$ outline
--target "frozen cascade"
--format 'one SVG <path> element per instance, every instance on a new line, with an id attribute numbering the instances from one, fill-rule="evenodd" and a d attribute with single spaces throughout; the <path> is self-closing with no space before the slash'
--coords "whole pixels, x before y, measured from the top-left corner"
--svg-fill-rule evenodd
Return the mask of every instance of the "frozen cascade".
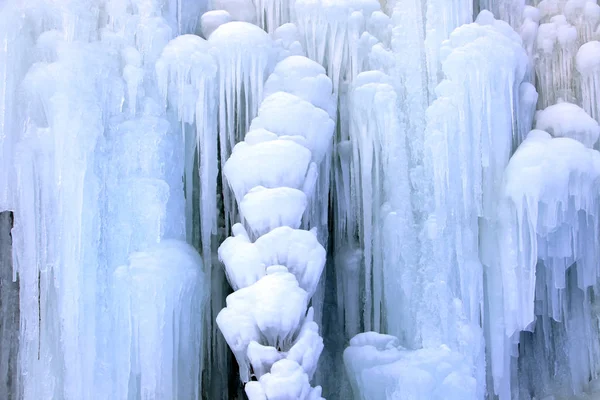
<path id="1" fill-rule="evenodd" d="M 325 248 L 317 241 L 316 227 L 309 231 L 298 229 L 318 179 L 318 166 L 331 150 L 334 123 L 326 111 L 295 95 L 284 91 L 275 91 L 264 99 L 244 141 L 237 144 L 225 165 L 223 172 L 241 210 L 241 222 L 232 227 L 233 236 L 226 239 L 219 249 L 219 257 L 223 261 L 229 282 L 236 291 L 227 297 L 227 306 L 217 315 L 217 323 L 238 362 L 241 380 L 246 383 L 245 390 L 250 399 L 321 399 L 321 387 L 311 388 L 310 383 L 323 347 L 323 339 L 319 336 L 313 308 L 306 309 L 315 291 L 325 264 Z M 310 98 L 310 93 L 324 91 L 331 101 L 323 103 L 325 110 L 334 110 L 331 80 L 321 78 L 325 71 L 315 62 L 295 56 L 292 61 L 282 60 L 274 70 L 292 80 L 284 85 L 272 79 L 268 87 L 297 91 L 301 80 L 306 86 L 305 98 Z M 307 73 L 294 76 L 291 72 L 296 65 L 303 65 Z M 262 199 L 263 207 L 255 206 L 257 194 Z"/>
<path id="2" fill-rule="evenodd" d="M 0 399 L 243 399 L 240 378 L 249 399 L 351 399 L 350 389 L 357 399 L 556 399 L 587 398 L 599 385 L 598 228 L 597 216 L 599 112 L 596 91 L 600 10 L 596 0 L 214 0 L 5 0 L 0 9 Z M 8 250 L 9 211 L 13 211 L 12 254 Z"/>

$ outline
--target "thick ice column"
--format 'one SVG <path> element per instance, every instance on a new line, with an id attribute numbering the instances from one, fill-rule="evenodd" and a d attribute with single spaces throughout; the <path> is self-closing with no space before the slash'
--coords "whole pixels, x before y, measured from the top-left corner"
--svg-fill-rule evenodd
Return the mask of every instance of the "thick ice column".
<path id="1" fill-rule="evenodd" d="M 200 240 L 202 248 L 202 254 L 205 265 L 211 265 L 212 236 L 217 235 L 217 185 L 218 163 L 217 128 L 217 63 L 209 52 L 210 47 L 207 41 L 195 35 L 182 35 L 172 40 L 164 49 L 160 58 L 156 64 L 156 74 L 159 90 L 166 103 L 176 114 L 181 126 L 182 143 L 184 151 L 184 161 L 186 212 L 186 235 L 188 242 L 193 242 L 194 199 L 194 177 L 199 177 L 200 188 L 198 209 L 200 213 Z M 195 162 L 198 166 L 195 171 Z"/>
<path id="2" fill-rule="evenodd" d="M 443 345 L 464 355 L 466 364 L 472 366 L 474 377 L 478 383 L 476 391 L 478 397 L 483 396 L 485 385 L 483 334 L 480 324 L 484 303 L 483 267 L 493 261 L 494 229 L 496 218 L 496 195 L 501 188 L 503 172 L 522 129 L 521 124 L 530 122 L 536 98 L 523 95 L 522 86 L 531 84 L 524 82 L 528 59 L 519 36 L 504 22 L 495 20 L 489 11 L 483 11 L 478 17 L 476 23 L 463 26 L 453 32 L 441 51 L 445 78 L 436 89 L 437 98 L 427 110 L 427 125 L 424 144 L 425 188 L 424 195 L 426 215 L 421 227 L 421 252 L 419 281 L 422 289 L 422 300 L 416 312 L 418 333 L 425 348 Z M 479 72 L 477 78 L 468 72 L 476 68 Z"/>
<path id="3" fill-rule="evenodd" d="M 129 263 L 116 269 L 113 277 L 114 292 L 113 307 L 116 324 L 112 343 L 115 368 L 112 398 L 125 400 L 134 397 L 154 400 L 201 399 L 202 331 L 202 314 L 206 288 L 200 256 L 191 246 L 182 241 L 164 240 L 144 251 L 130 254 Z"/>
<path id="4" fill-rule="evenodd" d="M 405 332 L 412 332 L 410 318 L 403 318 L 403 310 L 411 309 L 407 302 L 412 296 L 413 274 L 417 259 L 415 250 L 417 245 L 410 199 L 409 164 L 406 144 L 405 129 L 397 95 L 390 77 L 378 71 L 360 73 L 353 82 L 349 95 L 350 137 L 352 146 L 351 183 L 352 198 L 350 208 L 355 214 L 364 260 L 361 280 L 348 274 L 344 279 L 345 328 L 348 336 L 356 335 L 361 328 L 361 320 L 365 326 L 380 331 L 385 326 L 390 333 L 405 337 L 415 337 Z M 356 295 L 364 292 L 364 302 L 361 297 Z"/>
<path id="5" fill-rule="evenodd" d="M 310 383 L 323 347 L 323 339 L 319 336 L 313 308 L 305 310 L 316 289 L 325 264 L 325 250 L 317 239 L 316 230 L 298 230 L 303 219 L 311 221 L 306 209 L 315 194 L 315 185 L 318 181 L 318 164 L 329 156 L 334 127 L 329 113 L 306 100 L 312 100 L 328 110 L 334 111 L 331 80 L 322 79 L 323 69 L 312 60 L 295 58 L 291 61 L 283 61 L 275 68 L 279 75 L 266 83 L 273 92 L 264 99 L 244 141 L 235 146 L 223 172 L 239 206 L 242 223 L 232 226 L 233 235 L 219 247 L 219 257 L 223 261 L 228 279 L 236 291 L 227 298 L 227 306 L 217 315 L 217 324 L 234 353 L 240 368 L 240 378 L 245 384 L 253 377 L 258 381 L 246 384 L 246 393 L 252 399 L 320 399 L 321 387 L 311 388 Z M 278 81 L 282 75 L 291 80 Z M 294 72 L 295 65 L 304 67 Z M 318 93 L 325 93 L 325 98 L 319 98 Z M 298 92 L 299 97 L 289 92 Z"/>

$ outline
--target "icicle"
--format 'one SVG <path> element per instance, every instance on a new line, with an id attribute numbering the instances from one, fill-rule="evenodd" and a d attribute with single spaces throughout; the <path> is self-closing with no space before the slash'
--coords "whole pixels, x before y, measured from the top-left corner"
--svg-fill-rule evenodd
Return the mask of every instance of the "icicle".
<path id="1" fill-rule="evenodd" d="M 218 27 L 210 36 L 209 43 L 216 59 L 219 70 L 219 107 L 218 116 L 221 168 L 223 168 L 236 143 L 242 140 L 248 129 L 251 121 L 257 114 L 259 105 L 263 97 L 263 90 L 264 82 L 272 68 L 274 58 L 273 43 L 268 34 L 256 26 L 249 23 L 236 21 L 227 23 Z M 225 206 L 225 223 L 226 235 L 237 216 L 237 210 L 235 201 L 224 180 L 223 185 L 223 195 Z"/>

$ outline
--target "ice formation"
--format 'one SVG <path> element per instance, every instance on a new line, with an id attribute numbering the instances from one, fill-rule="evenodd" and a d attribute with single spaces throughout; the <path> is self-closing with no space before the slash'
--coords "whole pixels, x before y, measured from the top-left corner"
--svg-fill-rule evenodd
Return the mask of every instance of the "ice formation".
<path id="1" fill-rule="evenodd" d="M 591 399 L 600 392 L 599 263 L 600 119 L 600 7 L 597 0 L 172 0 L 6 0 L 0 3 L 0 394 L 2 400 L 213 399 L 314 400 L 325 399 Z"/>
<path id="2" fill-rule="evenodd" d="M 317 182 L 317 166 L 331 149 L 334 123 L 326 111 L 285 90 L 297 91 L 304 82 L 307 92 L 325 92 L 326 97 L 319 99 L 326 110 L 335 110 L 331 82 L 317 63 L 306 58 L 294 57 L 292 62 L 283 60 L 275 68 L 277 76 L 267 81 L 275 91 L 264 99 L 244 141 L 237 144 L 222 170 L 240 207 L 242 223 L 235 224 L 232 229 L 235 236 L 226 239 L 219 249 L 219 255 L 224 264 L 228 280 L 236 291 L 227 297 L 227 305 L 215 320 L 239 363 L 241 380 L 246 383 L 245 391 L 250 399 L 321 399 L 321 387 L 311 388 L 310 383 L 323 347 L 323 341 L 313 320 L 314 310 L 305 311 L 315 291 L 325 264 L 325 250 L 316 238 L 316 228 L 310 231 L 298 229 Z M 305 65 L 310 80 L 293 72 L 296 65 Z M 285 75 L 289 81 L 278 83 L 279 75 Z"/>

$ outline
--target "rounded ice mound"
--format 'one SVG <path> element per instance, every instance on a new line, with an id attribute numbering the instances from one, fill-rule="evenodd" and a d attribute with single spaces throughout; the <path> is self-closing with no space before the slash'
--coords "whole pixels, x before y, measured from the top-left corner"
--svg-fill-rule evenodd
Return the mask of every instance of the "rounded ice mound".
<path id="1" fill-rule="evenodd" d="M 286 348 L 290 346 L 294 335 L 303 322 L 308 301 L 308 295 L 299 285 L 294 275 L 284 270 L 276 269 L 252 284 L 229 295 L 226 300 L 227 306 L 218 314 L 216 321 L 228 344 L 234 353 L 240 367 L 240 377 L 245 383 L 250 379 L 249 362 L 247 355 L 247 348 L 252 341 L 277 348 Z"/>
<path id="2" fill-rule="evenodd" d="M 257 117 L 252 122 L 249 130 L 263 128 L 280 136 L 301 136 L 306 138 L 307 145 L 313 156 L 313 161 L 317 163 L 322 160 L 331 144 L 335 125 L 328 113 L 305 100 L 295 95 L 283 92 L 277 92 L 264 99 L 259 109 Z"/>
<path id="3" fill-rule="evenodd" d="M 588 75 L 599 70 L 600 70 L 600 41 L 590 41 L 590 42 L 583 44 L 578 51 L 576 58 L 576 67 L 579 72 L 583 75 Z"/>
<path id="4" fill-rule="evenodd" d="M 240 204 L 240 209 L 241 215 L 251 229 L 256 238 L 278 227 L 284 226 L 288 226 L 292 228 L 299 228 L 301 223 L 302 216 L 307 206 L 308 202 L 306 194 L 300 190 L 286 187 L 273 188 L 269 189 L 261 186 L 259 186 L 250 190 L 244 197 Z"/>
<path id="5" fill-rule="evenodd" d="M 250 23 L 255 24 L 257 17 L 256 12 L 256 8 L 252 0 L 215 0 L 212 7 L 216 10 L 224 10 L 229 13 L 234 21 L 241 21 Z"/>
<path id="6" fill-rule="evenodd" d="M 249 237 L 241 224 L 237 224 L 233 227 L 236 235 L 225 240 L 218 250 L 219 258 L 224 264 L 229 281 L 235 289 L 251 285 L 265 274 L 265 267 L 273 265 L 282 265 L 297 278 L 300 286 L 311 296 L 315 291 L 326 261 L 326 251 L 318 241 L 315 232 L 291 228 L 286 226 L 278 227 L 251 243 Z"/>
<path id="7" fill-rule="evenodd" d="M 219 26 L 210 36 L 208 40 L 210 44 L 220 50 L 232 49 L 233 48 L 249 50 L 261 47 L 272 47 L 272 41 L 270 37 L 266 32 L 255 25 L 247 22 L 237 21 L 232 21 Z"/>
<path id="8" fill-rule="evenodd" d="M 274 363 L 270 372 L 262 376 L 258 381 L 250 382 L 246 385 L 245 390 L 250 400 L 268 399 L 287 400 L 323 400 L 321 396 L 321 386 L 311 388 L 308 376 L 297 362 L 290 360 L 284 359 Z"/>
<path id="9" fill-rule="evenodd" d="M 331 80 L 326 74 L 325 69 L 318 63 L 306 57 L 300 56 L 290 56 L 281 61 L 276 65 L 274 70 L 265 83 L 264 94 L 265 98 L 279 91 L 289 93 L 309 102 L 315 106 L 327 112 L 331 119 L 335 121 L 337 112 L 336 101 L 333 92 L 333 86 Z"/>
<path id="10" fill-rule="evenodd" d="M 600 153 L 584 146 L 581 142 L 570 138 L 553 138 L 546 132 L 539 130 L 532 130 L 511 158 L 506 170 L 505 193 L 518 208 L 525 203 L 537 205 L 539 201 L 548 205 L 559 203 L 567 206 L 570 195 L 582 198 L 597 196 L 597 190 L 600 179 Z M 590 199 L 586 204 L 592 204 Z"/>
<path id="11" fill-rule="evenodd" d="M 383 335 L 373 332 L 369 332 L 360 335 L 344 352 L 344 361 L 356 398 L 374 400 L 390 398 L 409 398 L 439 400 L 454 399 L 476 399 L 476 380 L 472 377 L 468 363 L 460 353 L 452 351 L 444 345 L 434 348 L 428 348 L 416 350 L 406 350 L 400 347 L 391 347 L 390 335 Z M 381 346 L 386 343 L 385 348 Z"/>
<path id="12" fill-rule="evenodd" d="M 597 142 L 600 135 L 600 127 L 597 121 L 592 118 L 581 108 L 574 104 L 565 102 L 550 106 L 536 113 L 536 119 L 535 128 L 549 133 L 554 137 L 566 137 L 574 139 L 584 144 L 586 147 L 593 148 Z"/>
<path id="13" fill-rule="evenodd" d="M 201 28 L 202 34 L 204 38 L 208 39 L 213 32 L 220 26 L 229 22 L 233 21 L 231 14 L 225 10 L 213 10 L 207 12 L 202 15 L 201 20 Z"/>
<path id="14" fill-rule="evenodd" d="M 290 140 L 274 140 L 260 143 L 251 146 L 244 142 L 240 142 L 235 146 L 232 154 L 224 166 L 224 174 L 235 195 L 236 200 L 240 203 L 248 192 L 259 185 L 268 188 L 286 187 L 300 189 L 304 187 L 310 163 L 311 153 L 308 149 Z"/>

